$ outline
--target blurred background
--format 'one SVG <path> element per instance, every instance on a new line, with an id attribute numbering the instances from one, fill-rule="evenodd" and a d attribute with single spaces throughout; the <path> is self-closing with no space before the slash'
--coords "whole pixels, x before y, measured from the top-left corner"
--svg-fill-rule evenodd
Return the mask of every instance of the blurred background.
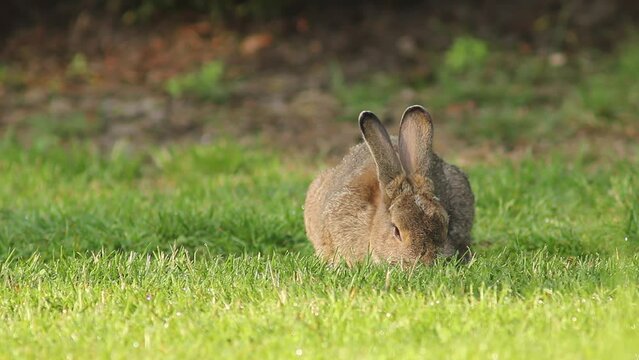
<path id="1" fill-rule="evenodd" d="M 27 358 L 211 358 L 251 358 L 263 353 L 266 358 L 392 358 L 401 349 L 404 358 L 639 359 L 639 17 L 638 0 L 466 0 L 462 1 L 368 0 L 1 0 L 0 5 L 0 322 L 0 359 Z M 428 106 L 435 120 L 434 150 L 467 173 L 476 198 L 472 266 L 455 266 L 445 261 L 432 268 L 376 266 L 371 260 L 353 268 L 325 266 L 314 254 L 304 229 L 303 206 L 308 185 L 321 169 L 339 160 L 361 138 L 356 118 L 363 109 L 374 111 L 394 134 L 403 111 L 412 104 Z"/>
<path id="2" fill-rule="evenodd" d="M 28 146 L 34 142 L 68 143 L 86 139 L 99 149 L 109 149 L 121 142 L 131 147 L 180 142 L 208 143 L 220 138 L 272 147 L 286 154 L 302 154 L 321 159 L 335 159 L 359 139 L 356 117 L 364 109 L 375 111 L 394 132 L 402 111 L 410 104 L 422 104 L 431 109 L 436 121 L 436 149 L 462 163 L 486 161 L 497 156 L 554 153 L 599 156 L 636 156 L 639 131 L 639 3 L 628 0 L 455 1 L 388 0 L 384 1 L 204 0 L 61 0 L 8 0 L 3 3 L 0 15 L 0 135 L 14 137 Z"/>

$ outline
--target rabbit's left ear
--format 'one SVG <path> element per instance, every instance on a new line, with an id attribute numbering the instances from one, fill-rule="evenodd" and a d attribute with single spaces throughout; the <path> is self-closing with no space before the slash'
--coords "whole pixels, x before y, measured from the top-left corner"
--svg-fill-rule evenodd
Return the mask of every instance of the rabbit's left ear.
<path id="1" fill-rule="evenodd" d="M 359 115 L 359 124 L 365 142 L 368 146 L 377 167 L 379 181 L 386 187 L 391 181 L 402 174 L 402 167 L 393 147 L 391 140 L 386 130 L 378 118 L 372 112 L 364 111 Z"/>
<path id="2" fill-rule="evenodd" d="M 413 105 L 406 109 L 401 119 L 399 137 L 399 155 L 402 166 L 407 174 L 417 173 L 426 176 L 429 168 L 429 163 L 432 156 L 433 126 L 431 117 L 427 110 L 421 106 L 417 105 Z"/>

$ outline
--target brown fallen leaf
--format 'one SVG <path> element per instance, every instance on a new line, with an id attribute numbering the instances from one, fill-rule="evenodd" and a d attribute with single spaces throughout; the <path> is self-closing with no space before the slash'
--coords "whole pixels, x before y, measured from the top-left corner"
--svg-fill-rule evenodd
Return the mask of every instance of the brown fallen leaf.
<path id="1" fill-rule="evenodd" d="M 271 45 L 273 41 L 272 35 L 267 33 L 257 33 L 247 37 L 242 41 L 240 49 L 242 54 L 248 56 L 253 55 L 265 48 Z"/>

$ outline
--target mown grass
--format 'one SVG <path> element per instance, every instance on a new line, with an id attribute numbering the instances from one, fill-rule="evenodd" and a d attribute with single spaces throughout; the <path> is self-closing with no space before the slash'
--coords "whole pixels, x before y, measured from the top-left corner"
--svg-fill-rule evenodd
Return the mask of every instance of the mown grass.
<path id="1" fill-rule="evenodd" d="M 287 173 L 276 157 L 256 151 L 247 152 L 230 143 L 184 149 L 168 149 L 138 153 L 132 153 L 118 146 L 109 155 L 102 155 L 90 147 L 75 142 L 66 149 L 45 144 L 26 151 L 8 141 L 2 146 L 0 203 L 4 204 L 0 213 L 0 255 L 13 250 L 17 256 L 27 255 L 36 250 L 46 257 L 58 253 L 79 252 L 96 249 L 142 251 L 161 249 L 166 250 L 176 244 L 192 249 L 207 248 L 214 253 L 234 253 L 268 251 L 284 248 L 295 250 L 305 241 L 301 219 L 305 178 L 297 172 Z"/>
<path id="2" fill-rule="evenodd" d="M 115 358 L 146 357 L 182 357 L 350 358 L 356 356 L 382 357 L 511 358 L 633 358 L 639 350 L 637 323 L 639 312 L 636 284 L 639 277 L 637 256 L 626 258 L 588 256 L 572 260 L 543 251 L 486 257 L 465 268 L 444 265 L 405 272 L 392 268 L 364 265 L 351 269 L 343 268 L 329 269 L 310 256 L 292 254 L 263 256 L 247 255 L 222 258 L 199 257 L 180 252 L 139 255 L 120 253 L 104 255 L 65 257 L 49 262 L 34 258 L 6 263 L 2 267 L 3 284 L 1 302 L 3 324 L 0 333 L 4 343 L 0 351 L 3 357 L 84 357 L 108 355 Z"/>
<path id="3" fill-rule="evenodd" d="M 591 164 L 588 157 L 568 158 L 553 156 L 471 166 L 468 170 L 477 197 L 476 258 L 468 267 L 442 263 L 431 268 L 417 267 L 404 272 L 397 268 L 365 263 L 352 268 L 326 266 L 315 258 L 303 232 L 302 206 L 305 190 L 316 169 L 297 160 L 283 160 L 279 155 L 223 142 L 212 145 L 157 148 L 134 152 L 121 145 L 104 155 L 82 141 L 61 145 L 44 139 L 26 148 L 7 136 L 0 144 L 0 358 L 129 358 L 186 357 L 271 358 L 434 357 L 457 358 L 636 358 L 639 353 L 639 224 L 639 165 L 633 159 Z"/>

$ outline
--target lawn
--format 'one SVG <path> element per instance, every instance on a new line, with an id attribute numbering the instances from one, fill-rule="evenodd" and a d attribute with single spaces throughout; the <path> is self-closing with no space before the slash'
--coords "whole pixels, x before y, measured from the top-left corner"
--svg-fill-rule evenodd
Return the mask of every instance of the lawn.
<path id="1" fill-rule="evenodd" d="M 502 159 L 466 167 L 477 196 L 477 220 L 474 230 L 476 258 L 468 267 L 445 263 L 406 270 L 368 263 L 353 267 L 327 267 L 315 258 L 303 232 L 302 205 L 307 184 L 322 165 L 253 147 L 243 147 L 222 141 L 209 145 L 156 146 L 134 151 L 121 144 L 106 154 L 79 140 L 62 144 L 45 137 L 25 148 L 9 133 L 0 143 L 0 358 L 315 358 L 392 357 L 421 358 L 594 358 L 637 359 L 639 349 L 639 163 L 625 158 L 602 162 L 586 155 L 569 157 L 551 153 L 541 157 L 526 155 L 516 160 Z"/>

